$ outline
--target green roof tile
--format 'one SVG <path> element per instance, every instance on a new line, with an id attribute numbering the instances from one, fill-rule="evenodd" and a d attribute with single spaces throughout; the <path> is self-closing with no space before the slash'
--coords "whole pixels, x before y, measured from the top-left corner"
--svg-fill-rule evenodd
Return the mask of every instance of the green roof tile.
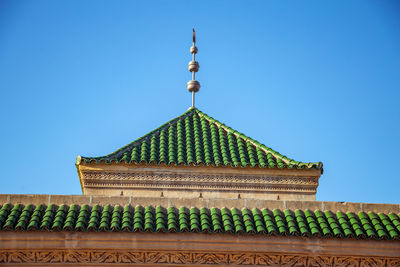
<path id="1" fill-rule="evenodd" d="M 319 210 L 316 210 L 314 213 L 319 226 L 320 226 L 322 233 L 323 236 L 333 236 L 333 234 L 331 228 L 327 219 L 324 214 L 324 213 Z M 337 227 L 335 222 L 334 221 L 335 227 Z"/>
<path id="2" fill-rule="evenodd" d="M 121 228 L 122 210 L 122 207 L 118 205 L 116 205 L 113 210 L 111 217 L 110 230 L 113 231 L 119 231 Z"/>
<path id="3" fill-rule="evenodd" d="M 265 226 L 263 222 L 263 217 L 261 212 L 260 211 L 260 210 L 254 208 L 252 211 L 253 218 L 255 225 L 255 226 L 257 233 L 266 234 L 267 232 Z"/>
<path id="4" fill-rule="evenodd" d="M 230 210 L 232 211 L 231 212 L 236 233 L 244 233 L 245 231 L 245 227 L 243 222 L 243 218 L 242 218 L 240 210 L 234 208 Z"/>
<path id="5" fill-rule="evenodd" d="M 24 207 L 20 204 L 16 204 L 11 210 L 7 218 L 3 227 L 3 229 L 7 230 L 11 230 L 14 229 L 15 225 L 16 225 L 21 214 L 22 208 Z"/>
<path id="6" fill-rule="evenodd" d="M 0 227 L 4 227 L 3 226 L 6 221 L 8 216 L 11 209 L 11 205 L 9 204 L 5 204 L 1 207 L 0 212 Z"/>
<path id="7" fill-rule="evenodd" d="M 296 220 L 294 216 L 290 210 L 285 210 L 284 213 L 286 221 L 288 226 L 288 230 L 291 235 L 296 235 L 297 237 L 300 233 L 300 232 L 297 226 Z"/>
<path id="8" fill-rule="evenodd" d="M 101 214 L 100 223 L 98 229 L 101 231 L 107 231 L 109 230 L 112 213 L 113 208 L 109 205 L 105 205 Z"/>
<path id="9" fill-rule="evenodd" d="M 133 214 L 131 206 L 127 205 L 123 208 L 123 209 L 121 225 L 121 229 L 124 231 L 132 231 L 133 229 L 133 223 L 132 225 L 133 218 Z"/>
<path id="10" fill-rule="evenodd" d="M 223 232 L 223 225 L 221 215 L 219 210 L 215 208 L 212 208 L 211 211 L 211 218 L 213 227 L 213 231 L 217 233 L 219 233 Z"/>
<path id="11" fill-rule="evenodd" d="M 167 218 L 165 210 L 161 206 L 157 206 L 156 209 L 156 231 L 159 232 L 166 232 L 168 228 L 167 223 Z"/>
<path id="12" fill-rule="evenodd" d="M 183 232 L 189 232 L 190 230 L 190 225 L 188 212 L 185 207 L 181 207 L 179 210 L 179 223 L 180 231 Z"/>
<path id="13" fill-rule="evenodd" d="M 167 211 L 167 217 L 168 231 L 171 232 L 177 232 L 179 229 L 179 221 L 177 217 L 177 213 L 175 208 L 173 207 L 169 207 Z"/>
<path id="14" fill-rule="evenodd" d="M 66 218 L 67 212 L 67 206 L 65 205 L 60 205 L 55 214 L 55 216 L 51 229 L 59 231 L 63 229 L 63 226 Z"/>
<path id="15" fill-rule="evenodd" d="M 87 205 L 83 205 L 80 209 L 79 213 L 77 217 L 76 226 L 75 224 L 75 229 L 80 231 L 84 231 L 88 225 L 87 225 L 90 219 L 90 207 Z"/>
<path id="16" fill-rule="evenodd" d="M 350 224 L 346 215 L 347 214 L 345 214 L 341 212 L 337 212 L 336 215 L 339 224 L 343 232 L 343 235 L 346 237 L 354 237 L 354 234 L 353 229 Z M 359 230 L 360 227 L 358 225 L 357 229 Z M 359 233 L 362 234 L 362 231 Z"/>
<path id="17" fill-rule="evenodd" d="M 300 210 L 296 210 L 295 213 L 296 220 L 298 224 L 301 235 L 306 236 L 310 236 L 311 233 L 310 232 L 307 218 L 305 217 L 309 214 L 305 215 L 304 211 Z M 306 211 L 307 213 L 307 210 Z"/>
<path id="18" fill-rule="evenodd" d="M 305 163 L 293 160 L 238 132 L 212 118 L 195 108 L 190 108 L 187 112 L 163 125 L 144 136 L 108 155 L 100 157 L 83 157 L 79 159 L 86 163 L 117 163 L 140 164 L 193 165 L 244 167 L 277 168 L 318 169 L 322 171 L 322 163 Z"/>
<path id="19" fill-rule="evenodd" d="M 45 230 L 50 230 L 52 225 L 53 225 L 55 213 L 56 206 L 52 204 L 48 206 L 44 212 L 43 219 L 41 220 L 40 229 Z"/>
<path id="20" fill-rule="evenodd" d="M 276 222 L 274 218 L 274 215 L 270 213 L 267 209 L 263 209 L 262 211 L 263 219 L 264 217 L 265 226 L 267 230 L 268 234 L 273 235 L 278 234 L 278 231 Z M 276 210 L 275 212 L 278 216 L 279 215 L 279 211 Z"/>
<path id="21" fill-rule="evenodd" d="M 144 216 L 143 207 L 139 206 L 136 206 L 134 210 L 133 221 L 133 231 L 135 232 L 142 231 L 144 228 Z"/>
<path id="22" fill-rule="evenodd" d="M 249 209 L 245 208 L 241 210 L 242 214 L 242 218 L 246 233 L 250 233 L 252 234 L 256 233 L 254 224 L 251 212 Z"/>
<path id="23" fill-rule="evenodd" d="M 229 209 L 225 208 L 222 208 L 221 211 L 221 217 L 224 227 L 225 232 L 232 233 L 236 232 L 235 231 L 233 222 L 232 217 L 232 216 Z"/>
<path id="24" fill-rule="evenodd" d="M 201 224 L 199 216 L 199 212 L 198 212 L 197 208 L 192 207 L 190 210 L 190 226 L 192 232 L 200 232 L 201 230 Z"/>
<path id="25" fill-rule="evenodd" d="M 347 213 L 315 210 L 285 210 L 275 209 L 271 211 L 267 209 L 248 209 L 208 208 L 166 207 L 139 206 L 133 207 L 129 205 L 124 206 L 76 205 L 39 205 L 3 204 L 0 209 L 0 230 L 5 231 L 29 231 L 33 230 L 52 231 L 90 231 L 179 232 L 211 233 L 252 234 L 270 235 L 319 237 L 328 238 L 332 237 L 343 238 L 367 238 L 379 240 L 400 240 L 400 221 L 398 215 L 391 213 L 387 214 L 381 213 L 377 214 L 372 212 L 367 213 L 361 212 L 357 214 L 351 212 Z"/>
<path id="26" fill-rule="evenodd" d="M 15 227 L 16 230 L 24 230 L 27 228 L 29 221 L 30 218 L 32 214 L 33 210 L 33 205 L 29 204 L 31 205 L 26 205 L 23 210 L 21 214 Z"/>
<path id="27" fill-rule="evenodd" d="M 99 205 L 94 205 L 91 209 L 91 211 L 87 227 L 87 230 L 92 231 L 96 230 L 98 228 L 101 218 L 101 209 Z"/>
<path id="28" fill-rule="evenodd" d="M 348 214 L 347 212 L 348 221 L 351 226 L 352 227 L 348 227 L 353 229 L 356 236 L 359 237 L 364 238 L 366 235 L 364 231 L 359 217 L 353 213 L 349 212 Z"/>
<path id="29" fill-rule="evenodd" d="M 154 208 L 150 206 L 146 206 L 144 212 L 144 230 L 147 232 L 153 232 L 155 229 L 155 221 Z"/>
<path id="30" fill-rule="evenodd" d="M 38 205 L 34 210 L 28 224 L 27 229 L 30 230 L 38 230 L 40 227 L 40 223 L 42 219 L 43 213 L 44 215 L 45 206 L 43 205 Z"/>
<path id="31" fill-rule="evenodd" d="M 66 219 L 64 223 L 63 230 L 70 230 L 68 231 L 74 230 L 76 222 L 77 216 L 78 218 L 79 209 L 77 205 L 71 205 L 66 216 Z"/>
<path id="32" fill-rule="evenodd" d="M 212 232 L 212 224 L 209 211 L 207 208 L 201 208 L 200 211 L 200 216 L 201 228 L 203 232 Z"/>

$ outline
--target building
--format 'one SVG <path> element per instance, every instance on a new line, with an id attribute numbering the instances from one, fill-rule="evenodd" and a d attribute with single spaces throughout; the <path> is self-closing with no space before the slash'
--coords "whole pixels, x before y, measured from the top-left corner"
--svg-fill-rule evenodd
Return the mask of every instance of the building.
<path id="1" fill-rule="evenodd" d="M 188 64 L 194 78 L 186 85 L 192 94 L 192 107 L 181 115 L 131 143 L 108 155 L 94 158 L 77 156 L 76 164 L 83 195 L 0 195 L 0 264 L 13 266 L 82 265 L 90 266 L 107 265 L 200 266 L 204 265 L 235 266 L 244 265 L 267 266 L 400 266 L 400 206 L 388 204 L 350 203 L 316 201 L 315 196 L 320 176 L 323 172 L 323 163 L 305 163 L 293 160 L 232 129 L 195 108 L 194 98 L 201 85 L 194 77 L 200 66 L 195 60 L 196 49 L 194 35 L 191 50 L 194 59 Z"/>

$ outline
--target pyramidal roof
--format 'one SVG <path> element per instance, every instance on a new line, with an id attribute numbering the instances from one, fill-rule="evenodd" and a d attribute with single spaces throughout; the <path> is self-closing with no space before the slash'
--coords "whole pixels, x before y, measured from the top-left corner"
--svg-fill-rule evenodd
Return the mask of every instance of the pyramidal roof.
<path id="1" fill-rule="evenodd" d="M 313 169 L 318 169 L 322 171 L 322 162 L 310 163 L 300 162 L 289 158 L 229 127 L 207 115 L 196 108 L 192 107 L 182 115 L 166 123 L 138 139 L 108 155 L 100 157 L 82 157 L 78 156 L 77 165 L 81 162 L 88 163 L 99 163 L 156 164 L 174 165 L 209 166 L 252 167 L 264 168 Z"/>

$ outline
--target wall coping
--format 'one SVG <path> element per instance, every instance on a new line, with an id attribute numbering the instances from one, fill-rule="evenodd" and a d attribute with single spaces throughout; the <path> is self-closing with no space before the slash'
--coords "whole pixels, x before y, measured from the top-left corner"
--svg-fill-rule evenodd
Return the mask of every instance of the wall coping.
<path id="1" fill-rule="evenodd" d="M 31 204 L 35 205 L 44 204 L 46 205 L 51 204 L 59 205 L 63 204 L 68 205 L 74 204 L 81 205 L 87 204 L 88 205 L 130 205 L 135 206 L 139 205 L 144 206 L 162 206 L 167 207 L 172 206 L 179 207 L 183 206 L 190 207 L 223 208 L 260 208 L 258 209 L 267 208 L 271 210 L 275 209 L 306 210 L 304 209 L 327 211 L 358 212 L 392 213 L 400 214 L 400 204 L 388 204 L 366 203 L 318 201 L 273 200 L 239 199 L 216 199 L 194 198 L 174 198 L 152 197 L 116 196 L 75 195 L 52 195 L 30 194 L 0 194 L 0 205 L 5 203 L 16 204 Z"/>

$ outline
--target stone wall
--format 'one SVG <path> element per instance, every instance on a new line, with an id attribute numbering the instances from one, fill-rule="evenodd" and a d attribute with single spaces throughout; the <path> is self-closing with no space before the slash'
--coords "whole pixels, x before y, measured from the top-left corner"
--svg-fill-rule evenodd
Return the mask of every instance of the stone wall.
<path id="1" fill-rule="evenodd" d="M 224 208 L 222 207 L 233 208 L 251 208 L 286 209 L 294 210 L 299 209 L 303 210 L 307 209 L 324 211 L 329 210 L 334 212 L 338 211 L 349 212 L 358 212 L 362 211 L 367 212 L 371 211 L 377 213 L 388 213 L 392 212 L 398 214 L 400 213 L 400 204 L 385 204 L 363 203 L 339 202 L 315 201 L 270 200 L 238 199 L 223 199 L 185 198 L 142 197 L 122 196 L 62 195 L 43 195 L 11 194 L 0 194 L 0 204 L 6 203 L 15 204 L 54 204 L 59 205 L 64 204 L 68 205 L 75 204 L 81 205 L 85 204 L 92 205 L 99 204 L 104 205 L 108 204 L 113 205 L 130 205 L 134 206 L 138 205 L 145 206 L 161 206 L 165 207 L 172 206 L 179 207 L 183 206 L 190 207 Z"/>

